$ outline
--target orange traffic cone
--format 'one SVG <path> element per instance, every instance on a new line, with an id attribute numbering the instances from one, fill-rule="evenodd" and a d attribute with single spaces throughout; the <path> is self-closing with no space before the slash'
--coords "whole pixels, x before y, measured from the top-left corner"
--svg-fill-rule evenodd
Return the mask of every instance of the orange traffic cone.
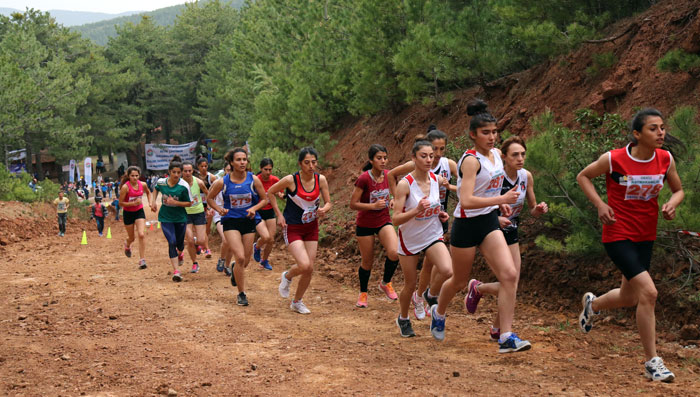
<path id="1" fill-rule="evenodd" d="M 149 230 L 153 231 L 154 230 L 153 223 L 151 223 L 150 226 Z"/>

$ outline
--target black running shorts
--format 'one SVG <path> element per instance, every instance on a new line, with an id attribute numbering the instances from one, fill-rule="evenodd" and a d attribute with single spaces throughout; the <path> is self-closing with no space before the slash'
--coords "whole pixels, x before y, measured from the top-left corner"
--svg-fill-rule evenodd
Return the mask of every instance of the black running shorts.
<path id="1" fill-rule="evenodd" d="M 654 241 L 633 242 L 629 240 L 623 240 L 607 243 L 603 243 L 604 247 L 610 258 L 628 281 L 644 271 L 649 271 Z"/>
<path id="2" fill-rule="evenodd" d="M 477 246 L 481 244 L 488 234 L 495 230 L 500 230 L 500 226 L 498 220 L 498 211 L 494 210 L 490 213 L 469 218 L 455 218 L 452 227 L 450 243 L 453 246 L 459 248 L 469 248 Z"/>

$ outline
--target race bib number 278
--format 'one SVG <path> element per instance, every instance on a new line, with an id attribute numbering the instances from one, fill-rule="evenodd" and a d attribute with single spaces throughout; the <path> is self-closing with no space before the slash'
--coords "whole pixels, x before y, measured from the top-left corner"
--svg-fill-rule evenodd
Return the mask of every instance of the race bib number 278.
<path id="1" fill-rule="evenodd" d="M 657 197 L 663 186 L 664 181 L 663 179 L 663 175 L 627 175 L 627 187 L 625 195 L 625 200 L 638 200 L 647 201 Z"/>

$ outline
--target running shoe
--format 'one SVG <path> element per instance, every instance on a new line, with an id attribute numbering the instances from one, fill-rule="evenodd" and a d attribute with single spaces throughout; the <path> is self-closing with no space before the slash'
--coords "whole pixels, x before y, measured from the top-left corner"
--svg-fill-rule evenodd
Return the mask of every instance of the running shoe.
<path id="1" fill-rule="evenodd" d="M 249 305 L 247 297 L 245 293 L 244 292 L 240 292 L 237 297 L 237 305 L 242 306 L 247 306 Z"/>
<path id="2" fill-rule="evenodd" d="M 99 237 L 103 237 L 103 233 L 99 233 L 99 235 L 98 233 Z"/>
<path id="3" fill-rule="evenodd" d="M 139 264 L 139 269 L 146 269 L 147 267 L 147 265 L 145 259 L 140 259 Z"/>
<path id="4" fill-rule="evenodd" d="M 232 264 L 229 271 L 230 275 L 230 279 L 232 287 L 233 286 L 237 286 L 237 281 L 236 283 L 235 275 L 233 271 L 233 267 L 234 265 Z"/>
<path id="5" fill-rule="evenodd" d="M 211 253 L 210 249 L 206 249 L 204 252 L 205 256 L 205 258 L 209 258 L 208 259 L 212 257 L 212 253 Z"/>
<path id="6" fill-rule="evenodd" d="M 190 273 L 198 273 L 199 269 L 199 266 L 197 262 L 193 262 L 192 269 L 191 268 Z"/>
<path id="7" fill-rule="evenodd" d="M 260 265 L 263 269 L 271 271 L 272 270 L 273 270 L 272 266 L 270 265 L 268 260 L 266 259 L 261 261 L 260 260 Z"/>
<path id="8" fill-rule="evenodd" d="M 257 247 L 257 242 L 255 242 L 253 248 L 253 256 L 255 261 L 260 262 L 261 262 L 261 249 Z"/>
<path id="9" fill-rule="evenodd" d="M 356 307 L 362 308 L 366 308 L 368 305 L 368 296 L 367 292 L 361 292 L 359 295 L 356 305 Z"/>
<path id="10" fill-rule="evenodd" d="M 235 260 L 231 265 L 230 267 L 226 267 L 224 262 L 224 272 L 227 277 L 231 277 L 233 273 L 233 267 L 235 263 Z"/>
<path id="11" fill-rule="evenodd" d="M 422 297 L 419 296 L 415 290 L 412 296 L 412 300 L 414 307 L 414 314 L 417 320 L 422 320 L 426 317 L 425 303 Z"/>
<path id="12" fill-rule="evenodd" d="M 439 319 L 437 317 L 437 304 L 431 306 L 431 319 L 430 330 L 432 335 L 435 339 L 440 341 L 444 340 L 445 336 L 445 318 Z"/>
<path id="13" fill-rule="evenodd" d="M 129 246 L 125 240 L 124 248 L 124 252 L 126 257 L 130 257 L 132 256 L 132 252 L 130 247 Z"/>
<path id="14" fill-rule="evenodd" d="M 515 333 L 511 333 L 511 335 L 503 342 L 499 342 L 499 353 L 504 353 L 524 351 L 529 350 L 531 346 L 530 342 L 526 340 L 524 341 L 519 338 Z"/>
<path id="15" fill-rule="evenodd" d="M 380 280 L 378 285 L 380 290 L 383 291 L 390 300 L 397 300 L 398 296 L 393 288 L 391 282 L 385 284 Z"/>
<path id="16" fill-rule="evenodd" d="M 422 295 L 424 301 L 427 303 L 428 307 L 432 307 L 433 305 L 437 305 L 438 301 L 438 297 L 429 297 L 429 286 L 424 292 Z"/>
<path id="17" fill-rule="evenodd" d="M 179 266 L 183 265 L 184 261 L 184 252 L 179 252 L 178 257 L 178 266 Z"/>
<path id="18" fill-rule="evenodd" d="M 397 318 L 396 321 L 397 326 L 398 326 L 400 331 L 400 335 L 405 338 L 414 337 L 415 337 L 415 333 L 413 329 L 411 324 L 410 319 L 403 319 Z"/>
<path id="19" fill-rule="evenodd" d="M 58 234 L 62 237 L 66 235 L 62 232 Z"/>
<path id="20" fill-rule="evenodd" d="M 196 254 L 199 255 L 202 253 L 202 247 L 199 245 L 197 245 L 196 248 Z"/>
<path id="21" fill-rule="evenodd" d="M 496 342 L 498 342 L 500 337 L 500 330 L 499 328 L 495 328 L 492 326 L 490 326 L 490 330 L 489 330 L 491 341 Z"/>
<path id="22" fill-rule="evenodd" d="M 593 300 L 597 297 L 592 293 L 588 292 L 583 295 L 582 302 L 583 309 L 579 317 L 579 324 L 581 328 L 584 333 L 588 333 L 592 329 L 593 321 L 593 316 L 599 313 L 593 312 L 592 305 Z"/>
<path id="23" fill-rule="evenodd" d="M 217 262 L 216 269 L 217 272 L 222 272 L 224 271 L 225 261 L 223 258 L 219 258 Z"/>
<path id="24" fill-rule="evenodd" d="M 286 271 L 281 274 L 281 280 L 278 289 L 280 296 L 284 298 L 288 298 L 289 297 L 291 281 L 286 278 L 286 276 L 288 272 Z"/>
<path id="25" fill-rule="evenodd" d="M 305 305 L 302 300 L 297 300 L 299 301 L 293 301 L 290 305 L 290 309 L 297 312 L 297 313 L 304 314 L 310 314 L 311 312 Z"/>
<path id="26" fill-rule="evenodd" d="M 176 282 L 178 282 L 182 281 L 182 277 L 180 271 L 178 270 L 174 270 L 172 280 Z"/>
<path id="27" fill-rule="evenodd" d="M 478 280 L 474 279 L 470 279 L 468 286 L 468 292 L 466 296 L 464 301 L 465 307 L 468 313 L 472 314 L 476 312 L 477 307 L 482 295 L 477 288 L 482 283 Z"/>
<path id="28" fill-rule="evenodd" d="M 669 383 L 674 381 L 675 376 L 664 364 L 662 359 L 658 356 L 653 358 L 645 363 L 645 376 L 653 381 L 659 381 Z"/>

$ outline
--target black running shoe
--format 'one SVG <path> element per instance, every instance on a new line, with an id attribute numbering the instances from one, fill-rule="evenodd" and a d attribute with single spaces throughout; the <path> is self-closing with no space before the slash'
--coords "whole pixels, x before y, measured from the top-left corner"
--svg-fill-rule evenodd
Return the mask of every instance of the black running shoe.
<path id="1" fill-rule="evenodd" d="M 244 292 L 240 292 L 237 297 L 237 305 L 242 306 L 247 306 L 249 305 L 247 297 L 245 293 Z"/>
<path id="2" fill-rule="evenodd" d="M 423 296 L 424 301 L 428 304 L 428 307 L 431 307 L 438 304 L 438 297 L 429 297 L 428 292 L 429 294 L 429 287 L 428 289 L 427 287 L 422 296 Z"/>
<path id="3" fill-rule="evenodd" d="M 397 326 L 399 327 L 401 336 L 405 338 L 414 337 L 415 335 L 414 331 L 413 331 L 410 319 L 407 319 L 403 320 L 397 317 L 396 322 Z"/>
<path id="4" fill-rule="evenodd" d="M 233 286 L 237 286 L 236 279 L 235 281 L 235 276 L 233 272 L 233 265 L 232 265 L 230 271 L 231 273 L 230 278 L 232 287 Z"/>
<path id="5" fill-rule="evenodd" d="M 223 271 L 227 277 L 231 277 L 232 273 L 233 265 L 234 267 L 235 262 L 233 262 L 230 267 L 226 267 L 224 263 Z"/>

